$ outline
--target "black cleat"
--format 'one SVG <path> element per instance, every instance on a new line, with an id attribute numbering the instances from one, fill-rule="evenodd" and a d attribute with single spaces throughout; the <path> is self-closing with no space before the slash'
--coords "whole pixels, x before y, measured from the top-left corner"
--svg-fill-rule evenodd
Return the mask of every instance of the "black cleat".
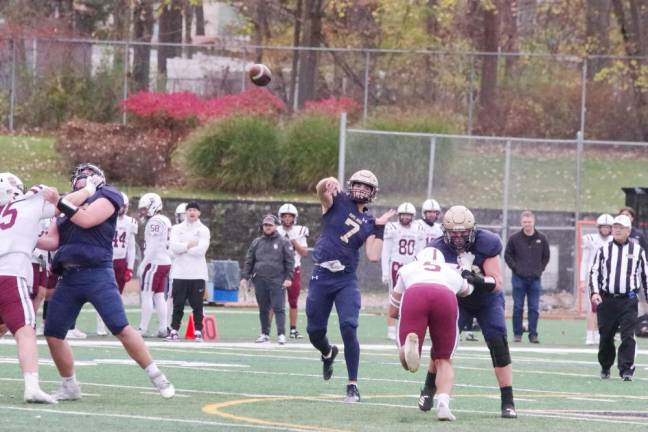
<path id="1" fill-rule="evenodd" d="M 508 418 L 515 419 L 517 418 L 517 414 L 514 406 L 509 404 L 506 405 L 502 407 L 501 416 L 503 418 Z"/>
<path id="2" fill-rule="evenodd" d="M 623 380 L 624 381 L 628 382 L 632 381 L 633 377 L 632 373 L 626 372 L 621 375 L 621 376 Z"/>
<path id="3" fill-rule="evenodd" d="M 338 348 L 335 344 L 331 348 L 331 354 L 329 358 L 321 357 L 323 364 L 323 379 L 328 380 L 332 377 L 333 373 L 333 364 L 335 359 L 338 354 Z"/>
<path id="4" fill-rule="evenodd" d="M 431 389 L 424 387 L 421 391 L 420 396 L 418 402 L 418 406 L 420 410 L 426 412 L 431 410 L 433 406 L 433 400 L 435 392 L 435 389 Z"/>
<path id="5" fill-rule="evenodd" d="M 608 369 L 602 369 L 600 373 L 600 378 L 603 379 L 609 379 L 610 377 L 610 370 Z"/>
<path id="6" fill-rule="evenodd" d="M 347 403 L 355 403 L 360 401 L 360 394 L 356 384 L 349 384 L 347 385 L 346 396 L 344 402 Z"/>

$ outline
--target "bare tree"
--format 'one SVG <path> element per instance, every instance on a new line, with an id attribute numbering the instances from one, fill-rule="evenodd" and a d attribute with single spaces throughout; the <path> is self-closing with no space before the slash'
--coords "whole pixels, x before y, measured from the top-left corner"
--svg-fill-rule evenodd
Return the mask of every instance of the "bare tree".
<path id="1" fill-rule="evenodd" d="M 170 0 L 164 2 L 161 6 L 159 20 L 159 41 L 161 45 L 158 48 L 158 57 L 157 66 L 159 75 L 166 75 L 167 71 L 167 58 L 180 57 L 182 53 L 181 47 L 177 46 L 163 44 L 170 43 L 181 44 L 183 33 L 183 19 L 182 12 L 184 8 L 184 4 L 183 0 Z"/>
<path id="2" fill-rule="evenodd" d="M 610 0 L 590 0 L 586 2 L 586 39 L 585 41 L 587 53 L 595 55 L 608 54 L 610 43 L 609 38 L 610 12 L 611 4 Z M 588 61 L 587 77 L 590 81 L 605 65 L 605 61 L 600 58 L 595 58 Z"/>
<path id="3" fill-rule="evenodd" d="M 154 19 L 153 0 L 135 0 L 133 11 L 134 41 L 150 43 L 153 32 Z M 134 90 L 147 90 L 149 86 L 150 64 L 150 59 L 151 49 L 150 45 L 134 45 L 133 75 L 134 83 Z"/>
<path id="4" fill-rule="evenodd" d="M 303 28 L 302 41 L 301 45 L 307 47 L 320 47 L 323 39 L 322 32 L 322 21 L 324 14 L 324 6 L 325 0 L 304 0 Z M 319 52 L 315 50 L 309 50 L 302 52 L 299 70 L 298 101 L 298 107 L 303 108 L 305 102 L 314 98 L 316 89 L 318 66 Z"/>

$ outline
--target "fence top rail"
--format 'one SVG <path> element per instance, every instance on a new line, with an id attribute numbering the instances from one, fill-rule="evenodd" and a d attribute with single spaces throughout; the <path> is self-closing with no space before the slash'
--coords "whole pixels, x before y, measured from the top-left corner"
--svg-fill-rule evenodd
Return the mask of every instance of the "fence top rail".
<path id="1" fill-rule="evenodd" d="M 469 57 L 482 56 L 521 57 L 535 57 L 557 59 L 577 63 L 581 63 L 589 59 L 629 59 L 648 60 L 648 56 L 587 55 L 589 56 L 581 56 L 570 54 L 537 53 L 521 52 L 500 52 L 435 50 L 416 48 L 407 49 L 391 48 L 351 48 L 317 47 L 282 45 L 264 45 L 248 44 L 230 39 L 220 39 L 208 44 L 157 42 L 110 40 L 87 39 L 81 38 L 49 38 L 34 36 L 1 36 L 0 40 L 31 40 L 70 43 L 79 43 L 105 45 L 155 46 L 205 48 L 215 47 L 221 49 L 251 51 L 260 49 L 271 50 L 313 51 L 332 52 L 370 53 L 379 54 L 407 54 L 463 56 Z"/>
<path id="2" fill-rule="evenodd" d="M 425 138 L 437 138 L 460 139 L 484 141 L 501 141 L 522 142 L 552 144 L 577 144 L 578 139 L 559 139 L 537 138 L 514 137 L 498 136 L 483 136 L 471 135 L 449 134 L 426 133 L 412 132 L 388 131 L 365 129 L 349 128 L 347 132 L 360 134 L 375 135 L 403 136 Z M 600 145 L 615 145 L 638 146 L 648 146 L 648 142 L 612 141 L 583 140 L 583 144 Z"/>

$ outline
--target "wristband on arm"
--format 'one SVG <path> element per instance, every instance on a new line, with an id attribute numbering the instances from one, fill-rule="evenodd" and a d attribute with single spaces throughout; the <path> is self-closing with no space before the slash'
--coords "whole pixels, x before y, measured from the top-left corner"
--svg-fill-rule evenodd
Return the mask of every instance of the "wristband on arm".
<path id="1" fill-rule="evenodd" d="M 374 225 L 374 228 L 372 233 L 375 237 L 377 239 L 383 240 L 384 237 L 385 225 Z"/>
<path id="2" fill-rule="evenodd" d="M 57 209 L 70 219 L 73 216 L 78 212 L 79 208 L 68 201 L 63 197 L 61 197 L 58 202 L 57 205 Z"/>

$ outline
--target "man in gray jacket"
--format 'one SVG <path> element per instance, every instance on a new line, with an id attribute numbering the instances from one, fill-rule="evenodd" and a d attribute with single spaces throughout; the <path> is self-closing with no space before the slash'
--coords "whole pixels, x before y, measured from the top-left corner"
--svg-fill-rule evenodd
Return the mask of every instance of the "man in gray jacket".
<path id="1" fill-rule="evenodd" d="M 261 335 L 256 339 L 257 343 L 269 342 L 270 328 L 270 310 L 274 310 L 278 336 L 277 342 L 282 345 L 286 343 L 285 328 L 285 304 L 286 288 L 290 287 L 293 274 L 294 262 L 294 255 L 289 242 L 278 234 L 276 229 L 278 222 L 274 215 L 266 215 L 262 222 L 262 235 L 253 240 L 247 252 L 241 280 L 241 288 L 245 290 L 248 280 L 254 282 L 256 298 L 259 308 L 259 313 L 261 328 Z"/>

